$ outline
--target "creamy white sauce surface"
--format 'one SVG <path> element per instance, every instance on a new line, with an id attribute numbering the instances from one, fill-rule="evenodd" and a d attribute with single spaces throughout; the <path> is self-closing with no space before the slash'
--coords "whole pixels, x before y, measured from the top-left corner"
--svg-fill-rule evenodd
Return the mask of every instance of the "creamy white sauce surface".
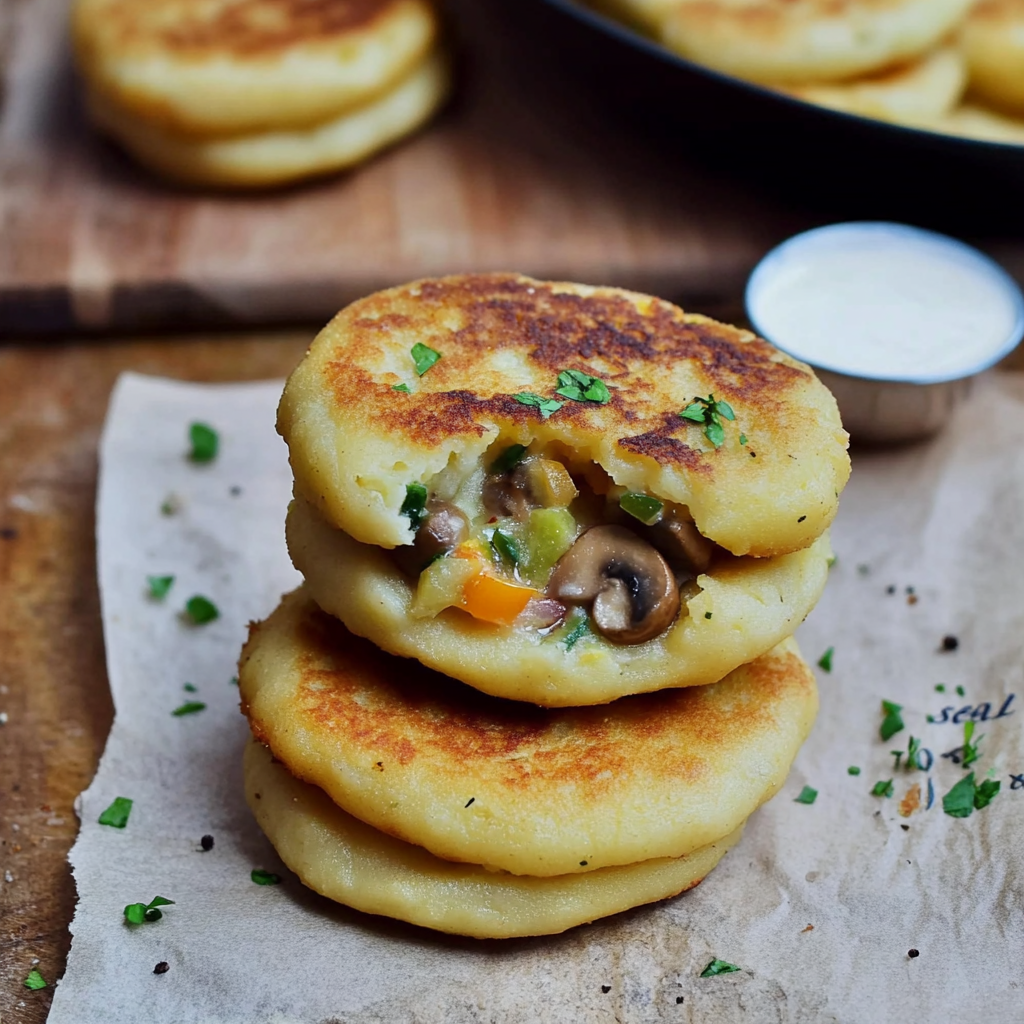
<path id="1" fill-rule="evenodd" d="M 966 245 L 940 235 L 900 225 L 847 223 L 799 235 L 770 253 L 752 275 L 747 292 L 748 313 L 758 332 L 788 353 L 815 366 L 863 377 L 916 381 L 949 379 L 982 370 L 1008 351 L 1024 331 L 1024 303 L 1014 282 L 991 260 Z"/>

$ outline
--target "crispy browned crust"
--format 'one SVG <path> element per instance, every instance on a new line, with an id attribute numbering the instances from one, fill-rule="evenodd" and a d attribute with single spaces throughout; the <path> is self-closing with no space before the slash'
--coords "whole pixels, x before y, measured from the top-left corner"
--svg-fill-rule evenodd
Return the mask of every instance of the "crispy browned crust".
<path id="1" fill-rule="evenodd" d="M 159 0 L 166 13 L 140 18 L 137 3 L 110 2 L 103 11 L 105 36 L 109 42 L 134 47 L 145 46 L 189 58 L 199 58 L 210 54 L 246 57 L 264 57 L 297 45 L 336 40 L 357 31 L 367 30 L 400 5 L 401 0 L 226 0 L 213 4 L 199 0 Z M 146 5 L 154 0 L 141 0 Z"/>
<path id="2" fill-rule="evenodd" d="M 252 633 L 238 665 L 243 707 L 254 733 L 297 777 L 323 788 L 340 806 L 388 834 L 429 848 L 447 859 L 474 861 L 453 848 L 439 850 L 409 830 L 408 820 L 386 810 L 392 798 L 409 800 L 409 794 L 444 793 L 442 803 L 462 805 L 471 794 L 503 822 L 557 805 L 588 814 L 609 807 L 629 808 L 656 791 L 674 806 L 689 792 L 714 793 L 734 773 L 751 780 L 742 813 L 696 846 L 730 830 L 777 788 L 814 715 L 816 696 L 814 677 L 792 646 L 778 648 L 715 685 L 625 697 L 609 706 L 551 709 L 490 697 L 413 662 L 387 655 L 324 613 L 301 590 L 289 595 L 267 623 L 265 632 Z M 370 811 L 344 794 L 352 783 L 375 792 Z M 329 751 L 329 767 L 323 766 L 322 751 Z"/>
<path id="3" fill-rule="evenodd" d="M 694 433 L 675 410 L 666 410 L 655 382 L 680 359 L 699 364 L 715 397 L 751 405 L 766 415 L 776 415 L 797 382 L 805 383 L 810 373 L 749 332 L 691 314 L 659 299 L 646 300 L 642 313 L 628 293 L 607 289 L 589 295 L 559 290 L 558 286 L 512 275 L 491 274 L 448 278 L 418 283 L 414 297 L 401 289 L 378 293 L 345 310 L 345 348 L 325 368 L 325 381 L 339 407 L 361 411 L 387 432 L 400 433 L 419 445 L 438 446 L 467 433 L 480 436 L 482 419 L 530 422 L 539 418 L 538 410 L 518 403 L 509 393 L 492 393 L 508 381 L 481 379 L 480 351 L 512 349 L 525 354 L 532 371 L 552 381 L 567 366 L 590 373 L 617 387 L 607 406 L 567 402 L 556 416 L 616 431 L 624 448 L 659 460 L 695 468 L 701 464 L 701 454 L 676 438 Z M 431 388 L 414 403 L 396 401 L 391 381 L 379 381 L 369 369 L 379 357 L 391 329 L 420 330 L 427 345 L 438 321 L 451 309 L 460 312 L 460 329 L 443 337 L 443 357 L 423 383 Z M 469 391 L 464 382 L 479 380 L 480 386 Z M 677 401 L 683 403 L 694 397 L 682 394 Z"/>

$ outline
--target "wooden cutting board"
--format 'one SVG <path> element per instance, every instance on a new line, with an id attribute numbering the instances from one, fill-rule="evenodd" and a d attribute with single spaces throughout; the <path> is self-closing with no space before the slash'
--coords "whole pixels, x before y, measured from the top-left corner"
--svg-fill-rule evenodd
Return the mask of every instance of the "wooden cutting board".
<path id="1" fill-rule="evenodd" d="M 354 172 L 285 191 L 238 197 L 176 190 L 143 171 L 92 132 L 83 115 L 66 37 L 68 0 L 0 0 L 0 63 L 6 77 L 0 112 L 0 335 L 86 330 L 174 328 L 199 324 L 323 321 L 348 300 L 382 286 L 424 275 L 470 270 L 517 269 L 539 276 L 632 286 L 710 310 L 736 307 L 745 275 L 770 244 L 810 222 L 808 218 L 724 181 L 681 158 L 671 158 L 569 89 L 520 88 L 535 77 L 506 46 L 490 0 L 463 0 L 451 6 L 462 71 L 455 97 L 446 111 L 422 133 Z"/>

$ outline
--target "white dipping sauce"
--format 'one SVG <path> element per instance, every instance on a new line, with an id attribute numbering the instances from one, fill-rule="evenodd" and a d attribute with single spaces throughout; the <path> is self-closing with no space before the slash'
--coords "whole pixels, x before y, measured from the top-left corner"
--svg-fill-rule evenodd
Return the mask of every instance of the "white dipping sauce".
<path id="1" fill-rule="evenodd" d="M 899 224 L 853 223 L 835 225 L 798 235 L 772 251 L 759 265 L 749 281 L 746 297 L 748 314 L 757 331 L 785 351 L 805 362 L 840 373 L 869 378 L 925 383 L 957 378 L 987 368 L 1013 348 L 1024 332 L 1024 300 L 1017 285 L 998 265 L 971 247 L 945 236 Z"/>

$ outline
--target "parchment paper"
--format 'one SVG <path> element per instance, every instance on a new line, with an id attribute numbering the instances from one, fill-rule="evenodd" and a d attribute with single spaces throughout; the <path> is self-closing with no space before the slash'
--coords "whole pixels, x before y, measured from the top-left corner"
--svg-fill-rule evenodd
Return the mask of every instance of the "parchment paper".
<path id="1" fill-rule="evenodd" d="M 116 387 L 104 436 L 98 526 L 104 625 L 116 720 L 96 778 L 81 799 L 82 831 L 71 857 L 80 896 L 68 968 L 54 999 L 50 1024 L 309 1022 L 441 1024 L 576 1021 L 613 1022 L 1024 1021 L 1024 752 L 1020 726 L 1024 719 L 1024 378 L 991 374 L 936 441 L 892 452 L 858 452 L 832 537 L 839 558 L 824 599 L 797 635 L 809 660 L 835 646 L 833 671 L 820 671 L 821 717 L 781 794 L 752 818 L 741 845 L 692 893 L 551 938 L 498 943 L 453 939 L 340 908 L 306 890 L 277 860 L 243 803 L 239 761 L 246 730 L 231 677 L 247 619 L 263 616 L 297 580 L 285 554 L 282 524 L 291 484 L 283 445 L 272 429 L 280 383 L 224 387 L 192 386 L 128 375 Z M 963 820 L 944 815 L 940 799 L 965 772 L 945 755 L 962 744 L 962 724 L 927 720 L 986 704 L 977 779 L 992 770 L 1003 788 L 990 806 Z M 183 458 L 189 422 L 205 420 L 221 431 L 221 452 L 215 463 L 199 467 Z M 161 921 L 132 928 L 123 923 L 122 907 L 160 894 L 176 901 Z M 203 627 L 185 626 L 177 614 L 194 592 L 215 600 L 222 617 Z M 894 770 L 890 749 L 906 749 L 909 735 L 923 738 L 931 770 Z M 97 825 L 98 814 L 119 794 L 136 801 L 124 831 Z M 886 743 L 879 738 L 882 698 L 903 704 L 906 729 Z M 930 779 L 934 805 L 902 818 L 898 807 L 912 784 L 921 783 L 925 804 Z M 147 573 L 178 577 L 163 603 L 144 596 Z M 742 972 L 706 979 L 698 977 L 713 956 L 739 964 Z M 284 884 L 260 888 L 249 879 L 256 866 L 281 872 Z M 206 711 L 178 718 L 170 712 L 187 698 L 207 702 Z M 874 782 L 893 777 L 892 799 L 869 795 Z M 813 806 L 793 802 L 806 783 L 820 791 Z M 943 635 L 957 635 L 959 650 L 939 653 Z M 162 516 L 159 505 L 174 493 L 180 511 Z M 214 835 L 214 850 L 198 852 L 201 835 Z"/>

